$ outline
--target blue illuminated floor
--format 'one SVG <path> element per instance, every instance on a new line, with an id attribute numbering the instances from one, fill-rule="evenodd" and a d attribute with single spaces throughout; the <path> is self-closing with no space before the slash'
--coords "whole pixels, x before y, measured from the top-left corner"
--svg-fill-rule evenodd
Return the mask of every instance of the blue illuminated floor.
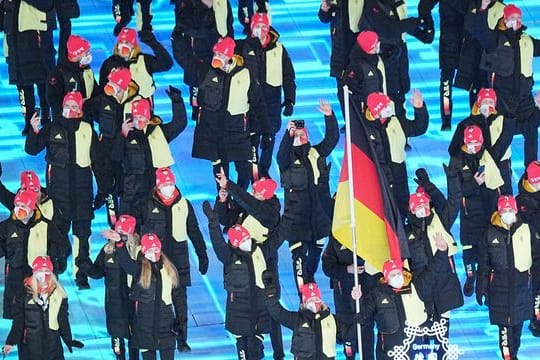
<path id="1" fill-rule="evenodd" d="M 334 80 L 328 77 L 328 63 L 330 47 L 328 26 L 319 23 L 317 16 L 319 2 L 312 0 L 277 0 L 272 2 L 274 26 L 281 34 L 281 38 L 294 62 L 297 76 L 298 94 L 294 117 L 306 119 L 314 144 L 321 138 L 324 124 L 315 107 L 319 98 L 329 99 L 337 109 Z M 210 269 L 208 275 L 202 277 L 198 274 L 195 260 L 191 261 L 193 285 L 189 290 L 189 343 L 193 350 L 190 354 L 177 354 L 177 358 L 198 359 L 235 359 L 234 339 L 223 330 L 224 312 L 224 295 L 221 266 L 210 247 Z M 431 119 L 427 134 L 419 138 L 410 140 L 413 147 L 408 159 L 410 174 L 418 167 L 425 167 L 438 185 L 446 187 L 440 163 L 448 162 L 446 150 L 451 134 L 439 132 L 440 124 L 438 108 L 438 57 L 437 44 L 425 45 L 409 38 L 412 87 L 422 89 L 429 108 Z M 104 323 L 102 281 L 91 281 L 92 291 L 77 292 L 69 272 L 60 277 L 69 292 L 70 315 L 74 336 L 84 342 L 86 347 L 72 355 L 66 352 L 66 358 L 89 359 L 113 359 Z M 43 156 L 31 157 L 23 152 L 23 138 L 19 135 L 23 124 L 15 87 L 8 85 L 6 65 L 3 61 L 0 65 L 0 157 L 4 170 L 2 180 L 11 189 L 18 188 L 18 173 L 26 168 L 36 170 L 43 180 L 44 168 Z M 465 351 L 462 359 L 498 359 L 497 328 L 488 324 L 486 307 L 479 308 L 473 299 L 466 299 L 466 305 L 452 314 L 451 341 Z M 207 239 L 206 221 L 200 210 L 202 200 L 213 198 L 214 183 L 208 162 L 190 159 L 193 127 L 192 123 L 172 144 L 176 160 L 174 168 L 181 190 L 194 204 Z M 112 30 L 111 2 L 103 0 L 81 1 L 83 17 L 73 23 L 73 33 L 90 39 L 94 59 L 93 68 L 97 69 L 102 60 L 110 54 L 114 41 Z M 154 25 L 158 38 L 170 49 L 169 35 L 175 22 L 169 0 L 153 0 Z M 171 72 L 157 76 L 156 112 L 167 121 L 170 107 L 164 89 L 169 83 L 180 87 L 182 76 L 181 70 L 176 64 Z M 283 302 L 290 310 L 297 307 L 297 299 L 292 280 L 288 250 L 285 245 L 281 250 L 281 277 Z M 540 2 L 522 0 L 513 2 L 524 9 L 524 23 L 529 26 L 529 33 L 540 38 Z M 519 359 L 537 359 L 540 342 L 524 329 Z M 93 256 L 97 254 L 103 243 L 98 231 L 106 227 L 104 212 L 99 212 L 93 224 Z M 468 107 L 465 92 L 455 90 L 454 122 L 467 115 Z M 515 179 L 522 173 L 522 139 L 518 136 L 513 147 Z M 343 153 L 341 144 L 331 157 L 333 167 L 331 183 L 332 189 L 336 188 L 340 164 Z M 322 288 L 325 300 L 331 304 L 333 299 L 325 277 L 321 270 L 317 277 Z M 0 320 L 0 344 L 5 337 L 10 325 L 7 320 Z M 285 350 L 290 347 L 290 331 L 284 330 Z M 416 1 L 410 1 L 410 14 L 416 14 Z M 269 341 L 266 347 L 267 360 L 271 358 Z M 0 220 L 8 215 L 4 209 L 0 209 Z M 537 79 L 540 67 L 536 60 Z M 460 278 L 464 277 L 460 266 Z M 188 90 L 182 85 L 185 95 Z M 7 358 L 16 358 L 15 353 Z"/>

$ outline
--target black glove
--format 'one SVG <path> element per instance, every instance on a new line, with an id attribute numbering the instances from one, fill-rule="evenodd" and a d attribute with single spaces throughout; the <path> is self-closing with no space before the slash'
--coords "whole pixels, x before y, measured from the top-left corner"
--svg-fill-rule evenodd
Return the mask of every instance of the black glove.
<path id="1" fill-rule="evenodd" d="M 487 277 L 483 276 L 478 276 L 476 280 L 476 300 L 479 306 L 489 303 L 488 302 L 488 290 L 489 280 Z"/>
<path id="2" fill-rule="evenodd" d="M 181 90 L 171 85 L 169 85 L 169 88 L 165 90 L 170 99 L 174 102 L 180 102 L 183 100 Z"/>
<path id="3" fill-rule="evenodd" d="M 425 18 L 421 18 L 419 22 L 419 27 L 417 33 L 413 36 L 416 36 L 422 43 L 426 44 L 430 44 L 433 42 L 435 34 L 433 19 L 430 16 Z"/>
<path id="4" fill-rule="evenodd" d="M 205 275 L 207 273 L 209 264 L 209 260 L 207 256 L 206 256 L 199 259 L 199 271 L 201 275 Z"/>
<path id="5" fill-rule="evenodd" d="M 404 31 L 405 32 L 411 35 L 415 35 L 418 29 L 420 23 L 420 19 L 416 17 L 412 17 L 405 19 L 400 22 L 403 27 Z"/>
<path id="6" fill-rule="evenodd" d="M 262 274 L 262 279 L 264 286 L 265 284 L 265 289 L 266 297 L 269 298 L 274 297 L 276 294 L 276 282 L 275 275 L 272 271 L 268 270 L 264 270 Z"/>
<path id="7" fill-rule="evenodd" d="M 291 116 L 293 113 L 294 107 L 294 103 L 290 100 L 286 99 L 281 105 L 282 108 L 284 108 L 283 112 L 283 116 Z"/>
<path id="8" fill-rule="evenodd" d="M 100 192 L 98 192 L 94 199 L 93 204 L 93 210 L 96 210 L 101 208 L 106 202 L 107 196 L 108 194 Z"/>
<path id="9" fill-rule="evenodd" d="M 157 41 L 157 40 L 154 34 L 151 30 L 142 30 L 138 32 L 138 34 L 140 41 L 146 44 L 149 44 L 153 42 Z"/>
<path id="10" fill-rule="evenodd" d="M 67 258 L 63 257 L 56 259 L 55 264 L 54 270 L 59 274 L 61 274 L 65 272 L 67 268 Z"/>
<path id="11" fill-rule="evenodd" d="M 79 257 L 75 260 L 75 264 L 79 269 L 79 271 L 81 271 L 86 274 L 87 274 L 89 270 L 92 266 L 92 262 L 87 258 L 83 258 Z"/>
<path id="12" fill-rule="evenodd" d="M 424 188 L 424 190 L 428 191 L 433 185 L 426 170 L 423 168 L 418 168 L 415 173 L 416 177 L 414 180 L 418 185 Z"/>
<path id="13" fill-rule="evenodd" d="M 206 216 L 208 219 L 209 224 L 216 223 L 218 222 L 218 216 L 216 212 L 214 211 L 212 207 L 208 201 L 204 201 L 203 204 L 203 212 Z"/>
<path id="14" fill-rule="evenodd" d="M 71 340 L 67 342 L 66 341 L 66 346 L 67 346 L 70 353 L 74 352 L 73 351 L 73 348 L 79 348 L 79 349 L 84 347 L 84 344 L 81 342 L 77 340 Z"/>
<path id="15" fill-rule="evenodd" d="M 533 319 L 530 321 L 529 328 L 529 329 L 534 337 L 540 337 L 540 320 Z"/>

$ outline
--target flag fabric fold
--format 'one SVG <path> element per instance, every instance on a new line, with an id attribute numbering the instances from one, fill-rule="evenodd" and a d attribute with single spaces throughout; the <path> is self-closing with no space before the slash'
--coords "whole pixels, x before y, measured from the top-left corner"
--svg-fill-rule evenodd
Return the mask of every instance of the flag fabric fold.
<path id="1" fill-rule="evenodd" d="M 366 268 L 372 271 L 381 271 L 384 261 L 391 259 L 400 259 L 409 255 L 406 237 L 400 218 L 399 212 L 388 183 L 376 156 L 372 143 L 368 137 L 368 133 L 362 117 L 355 104 L 351 104 L 350 113 L 350 125 L 351 143 L 351 155 L 345 150 L 335 202 L 332 230 L 333 236 L 343 245 L 353 251 L 351 220 L 350 213 L 354 214 L 356 225 L 356 247 L 357 255 L 364 259 L 367 264 Z M 352 177 L 348 173 L 347 166 L 348 156 L 352 156 Z M 354 196 L 354 209 L 349 209 L 349 196 Z M 350 194 L 349 185 L 352 180 L 354 194 Z"/>

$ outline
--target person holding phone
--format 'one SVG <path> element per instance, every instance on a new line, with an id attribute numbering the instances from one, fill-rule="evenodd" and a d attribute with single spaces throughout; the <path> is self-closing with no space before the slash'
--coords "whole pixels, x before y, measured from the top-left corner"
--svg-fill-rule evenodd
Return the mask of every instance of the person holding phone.
<path id="1" fill-rule="evenodd" d="M 156 176 L 156 169 L 172 166 L 175 162 L 169 145 L 186 127 L 187 121 L 184 103 L 179 89 L 169 86 L 166 92 L 171 102 L 172 120 L 166 123 L 154 113 L 150 99 L 142 98 L 136 98 L 130 104 L 131 111 L 129 115 L 123 122 L 121 128 L 121 136 L 116 137 L 112 145 L 111 160 L 120 165 L 121 170 L 120 197 L 120 212 L 132 215 L 136 217 L 138 224 L 141 224 L 147 202 L 151 199 L 153 189 L 155 185 Z"/>
<path id="2" fill-rule="evenodd" d="M 490 223 L 485 235 L 480 239 L 478 270 L 478 274 L 476 282 L 476 299 L 479 305 L 488 305 L 490 323 L 499 327 L 499 346 L 501 353 L 501 359 L 518 359 L 517 355 L 520 345 L 523 322 L 530 319 L 533 307 L 533 298 L 540 299 L 539 285 L 540 281 L 540 235 L 535 228 L 522 219 L 518 214 L 517 202 L 512 195 L 501 195 L 497 202 L 497 210 L 492 213 Z M 536 317 L 531 325 L 538 325 Z M 539 304 L 535 304 L 536 312 Z"/>
<path id="3" fill-rule="evenodd" d="M 283 238 L 288 240 L 293 262 L 293 273 L 299 291 L 302 285 L 306 283 L 314 282 L 314 276 L 320 261 L 320 256 L 325 243 L 325 238 L 330 234 L 331 200 L 329 188 L 329 179 L 330 165 L 325 161 L 336 146 L 339 139 L 339 131 L 336 118 L 330 104 L 324 100 L 320 100 L 318 109 L 324 116 L 326 128 L 323 140 L 314 146 L 309 141 L 308 131 L 303 122 L 290 120 L 281 142 L 277 156 L 281 179 L 281 184 L 284 189 L 284 210 L 281 220 L 281 229 Z"/>
<path id="4" fill-rule="evenodd" d="M 490 152 L 486 147 L 482 129 L 476 125 L 470 125 L 465 128 L 462 134 L 462 143 L 459 152 L 451 156 L 449 165 L 445 167 L 448 185 L 448 199 L 449 227 L 454 223 L 459 213 L 460 219 L 460 239 L 463 249 L 463 261 L 466 273 L 466 279 L 463 289 L 464 296 L 471 296 L 474 292 L 474 287 L 476 276 L 476 268 L 478 260 L 478 248 L 479 240 L 484 234 L 490 222 L 490 216 L 496 208 L 498 194 L 504 182 L 499 169 Z"/>
<path id="5" fill-rule="evenodd" d="M 485 144 L 486 147 L 496 163 L 500 171 L 504 181 L 502 193 L 508 194 L 512 193 L 511 144 L 514 135 L 516 124 L 515 118 L 506 116 L 497 111 L 497 95 L 494 89 L 488 88 L 483 88 L 479 90 L 476 101 L 472 107 L 470 116 L 458 123 L 452 139 L 448 148 L 449 155 L 452 155 L 460 152 L 463 131 L 467 126 L 476 125 L 481 128 L 484 139 L 488 139 Z"/>
<path id="6" fill-rule="evenodd" d="M 88 258 L 90 250 L 91 222 L 94 216 L 92 205 L 93 195 L 93 180 L 95 176 L 98 187 L 98 192 L 108 192 L 112 182 L 109 175 L 106 171 L 108 159 L 98 151 L 99 138 L 91 125 L 83 119 L 83 98 L 81 92 L 70 92 L 64 97 L 61 115 L 54 118 L 52 123 L 46 123 L 41 128 L 41 120 L 36 114 L 31 120 L 32 129 L 26 138 L 25 151 L 31 155 L 36 155 L 46 148 L 47 174 L 48 194 L 60 210 L 65 222 L 62 228 L 67 232 L 71 226 L 73 238 L 73 254 L 74 260 Z M 89 289 L 87 276 L 79 272 L 75 265 L 73 271 L 78 289 Z"/>

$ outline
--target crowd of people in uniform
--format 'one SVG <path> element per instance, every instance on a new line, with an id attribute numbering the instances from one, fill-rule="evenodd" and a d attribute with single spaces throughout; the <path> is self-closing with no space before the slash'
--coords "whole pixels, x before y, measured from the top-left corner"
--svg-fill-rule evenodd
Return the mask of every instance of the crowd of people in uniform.
<path id="1" fill-rule="evenodd" d="M 527 34 L 519 7 L 496 0 L 419 0 L 417 17 L 407 17 L 405 0 L 321 0 L 318 19 L 331 26 L 330 76 L 335 78 L 341 111 L 349 110 L 363 126 L 401 216 L 411 257 L 387 260 L 376 272 L 330 234 L 334 206 L 329 183 L 330 165 L 326 162 L 341 137 L 338 122 L 330 103 L 321 99 L 318 109 L 325 120 L 324 138 L 312 145 L 305 121 L 291 119 L 296 101 L 295 69 L 272 21 L 270 3 L 239 1 L 237 15 L 247 37 L 234 40 L 232 7 L 229 1 L 175 0 L 171 55 L 152 31 L 151 0 L 125 0 L 112 1 L 116 43 L 95 77 L 89 40 L 71 33 L 71 21 L 82 15 L 76 0 L 5 0 L 0 3 L 1 23 L 10 84 L 16 85 L 24 115 L 25 152 L 34 156 L 45 150 L 45 185 L 33 170 L 22 171 L 17 191 L 0 186 L 0 201 L 11 213 L 0 224 L 0 256 L 6 259 L 2 317 L 13 322 L 2 351 L 7 356 L 16 345 L 20 359 L 63 359 L 62 340 L 70 352 L 85 345 L 72 337 L 69 323 L 67 293 L 56 278 L 67 270 L 69 255 L 77 289 L 90 289 L 88 278 L 104 279 L 106 325 L 115 359 L 173 359 L 175 351 L 187 352 L 187 287 L 191 286 L 188 238 L 195 248 L 199 273 L 205 275 L 209 266 L 206 243 L 192 204 L 183 195 L 172 170 L 176 160 L 169 144 L 189 125 L 181 90 L 171 85 L 166 91 L 172 107 L 167 120 L 154 112 L 154 73 L 170 71 L 174 60 L 182 67 L 194 124 L 192 157 L 209 161 L 207 175 L 216 179 L 216 201 L 202 203 L 213 251 L 223 266 L 223 285 L 227 294 L 225 327 L 236 339 L 238 359 L 263 359 L 263 335 L 270 334 L 274 359 L 285 359 L 280 326 L 292 329 L 291 353 L 300 360 L 335 359 L 337 343 L 343 344 L 344 357 L 354 360 L 360 347 L 363 359 L 390 359 L 407 336 L 406 327 L 442 326 L 445 338 L 449 335 L 450 313 L 474 294 L 479 305 L 488 305 L 490 323 L 499 326 L 499 345 L 502 359 L 516 359 L 525 320 L 534 336 L 540 336 L 540 163 L 537 159 L 540 95 L 533 97 L 533 56 L 540 56 L 540 41 Z M 448 149 L 447 194 L 442 194 L 425 169 L 415 169 L 416 191 L 410 194 L 406 163 L 407 138 L 425 135 L 430 117 L 420 90 L 410 92 L 414 118 L 406 118 L 405 99 L 410 90 L 409 61 L 405 38 L 410 35 L 427 44 L 432 43 L 439 30 L 441 131 L 452 130 L 452 87 L 464 88 L 470 95 L 470 115 L 457 124 Z M 281 306 L 278 250 L 287 240 L 300 307 L 291 311 Z M 90 256 L 91 225 L 95 211 L 105 206 L 109 227 L 100 234 L 107 240 L 93 261 Z M 513 190 L 510 147 L 515 134 L 523 134 L 525 172 Z M 315 276 L 320 264 L 333 289 L 335 313 L 324 303 Z M 462 251 L 466 277 L 458 280 L 454 255 Z M 448 350 L 448 342 L 437 339 L 436 358 L 442 359 Z M 459 215 L 460 250 L 450 230 Z M 275 152 L 280 183 L 269 175 Z M 276 136 L 282 128 L 282 116 L 289 118 L 276 152 Z M 57 57 L 52 35 L 59 23 L 60 32 Z M 438 3 L 440 23 L 436 28 L 431 11 Z M 283 208 L 275 193 L 279 185 L 284 189 Z M 235 167 L 237 180 L 230 179 L 231 162 Z M 351 98 L 351 109 L 344 109 L 345 96 Z M 151 53 L 141 52 L 141 42 L 151 48 Z M 136 15 L 137 28 L 128 27 Z M 36 109 L 36 88 L 40 107 Z"/>

